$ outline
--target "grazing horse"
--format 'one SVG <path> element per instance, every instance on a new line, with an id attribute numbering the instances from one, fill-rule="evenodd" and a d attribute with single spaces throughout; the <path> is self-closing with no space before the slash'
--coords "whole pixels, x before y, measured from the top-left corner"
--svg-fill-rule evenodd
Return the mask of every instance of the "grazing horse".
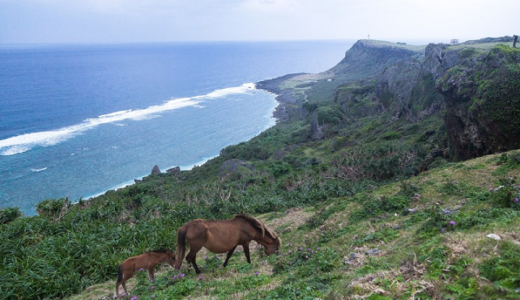
<path id="1" fill-rule="evenodd" d="M 186 258 L 187 262 L 193 265 L 197 274 L 201 272 L 196 263 L 196 253 L 203 247 L 214 253 L 227 253 L 226 259 L 223 265 L 225 267 L 238 244 L 242 246 L 248 263 L 251 263 L 249 248 L 249 243 L 253 240 L 264 246 L 264 252 L 268 255 L 275 253 L 281 247 L 281 240 L 275 233 L 270 230 L 259 220 L 253 217 L 247 215 L 239 214 L 232 219 L 226 220 L 206 220 L 198 219 L 188 222 L 178 230 L 177 243 L 177 258 L 175 268 L 180 269 L 185 252 L 185 241 L 187 240 L 190 247 L 190 251 Z"/>
<path id="2" fill-rule="evenodd" d="M 116 284 L 116 289 L 114 294 L 114 298 L 119 296 L 119 286 L 122 285 L 126 294 L 128 293 L 126 287 L 125 282 L 133 276 L 135 271 L 142 269 L 147 270 L 150 282 L 154 281 L 154 267 L 159 264 L 163 262 L 168 262 L 173 268 L 175 263 L 175 253 L 170 250 L 159 250 L 155 251 L 152 251 L 136 256 L 126 259 L 123 263 L 118 266 L 118 274 Z"/>

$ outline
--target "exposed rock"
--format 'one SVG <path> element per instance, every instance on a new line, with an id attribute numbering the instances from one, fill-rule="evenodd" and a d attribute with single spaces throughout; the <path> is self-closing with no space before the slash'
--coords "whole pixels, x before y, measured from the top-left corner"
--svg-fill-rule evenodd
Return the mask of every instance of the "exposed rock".
<path id="1" fill-rule="evenodd" d="M 365 255 L 371 256 L 372 255 L 376 255 L 380 253 L 381 251 L 377 248 L 373 249 L 372 249 L 365 252 Z"/>
<path id="2" fill-rule="evenodd" d="M 294 77 L 300 76 L 305 73 L 298 73 L 296 74 L 291 74 L 283 76 L 278 78 L 262 81 L 256 84 L 256 88 L 265 90 L 272 93 L 276 94 L 276 100 L 278 101 L 278 105 L 275 109 L 273 116 L 276 118 L 277 122 L 282 122 L 290 119 L 290 114 L 288 110 L 289 105 L 296 102 L 295 96 L 290 89 L 283 89 L 279 87 L 281 83 Z"/>
<path id="3" fill-rule="evenodd" d="M 410 214 L 411 213 L 415 213 L 419 211 L 415 208 L 411 208 L 413 209 L 406 209 L 404 215 Z"/>
<path id="4" fill-rule="evenodd" d="M 445 124 L 451 151 L 457 159 L 468 159 L 489 154 L 515 149 L 520 147 L 520 94 L 520 51 L 506 46 L 497 46 L 488 51 L 481 53 L 477 51 L 466 50 L 465 58 L 456 66 L 448 70 L 438 82 L 438 88 L 445 97 L 446 107 Z"/>
<path id="5" fill-rule="evenodd" d="M 463 43 L 468 45 L 472 44 L 487 43 L 505 43 L 512 42 L 514 39 L 514 37 L 508 36 L 503 36 L 505 37 L 492 38 L 494 37 L 489 37 L 476 40 L 470 40 Z"/>
<path id="6" fill-rule="evenodd" d="M 413 197 L 412 198 L 413 201 L 420 201 L 422 197 L 422 195 L 418 193 L 414 193 Z"/>
<path id="7" fill-rule="evenodd" d="M 312 140 L 317 140 L 321 139 L 325 136 L 323 128 L 325 125 L 324 126 L 320 126 L 319 122 L 318 124 L 318 118 L 316 110 L 311 117 L 310 132 L 310 136 Z"/>
<path id="8" fill-rule="evenodd" d="M 156 175 L 161 173 L 161 172 L 158 166 L 156 165 L 155 165 L 152 170 L 151 173 L 151 175 Z"/>
<path id="9" fill-rule="evenodd" d="M 446 208 L 442 210 L 442 213 L 446 215 L 456 214 L 456 213 L 460 212 L 460 208 L 456 208 L 452 209 L 448 208 Z"/>
<path id="10" fill-rule="evenodd" d="M 447 136 L 428 157 L 423 164 L 423 170 L 438 157 L 448 158 L 452 155 L 457 159 L 468 159 L 488 154 L 520 148 L 520 66 L 520 51 L 508 46 L 496 46 L 489 50 L 474 47 L 478 43 L 503 42 L 512 42 L 512 37 L 494 38 L 489 38 L 465 43 L 466 48 L 444 44 L 430 44 L 425 48 L 424 57 L 410 55 L 404 58 L 396 54 L 399 58 L 373 77 L 357 82 L 350 82 L 337 89 L 335 100 L 343 109 L 346 119 L 379 116 L 383 113 L 389 113 L 394 121 L 404 118 L 410 122 L 418 122 L 431 115 L 445 111 L 444 120 L 444 128 L 438 134 Z M 370 44 L 364 43 L 351 49 L 359 48 L 352 53 L 369 53 L 378 57 L 382 56 L 381 49 L 369 50 Z M 343 64 L 346 70 L 354 70 L 359 67 L 353 63 L 353 57 L 348 61 L 349 54 L 336 68 Z M 311 131 L 314 139 L 320 136 L 320 128 L 316 122 L 311 122 Z M 362 55 L 360 61 L 369 60 Z M 390 54 L 393 50 L 385 49 Z"/>
<path id="11" fill-rule="evenodd" d="M 369 40 L 360 40 L 347 51 L 343 60 L 330 70 L 315 76 L 316 80 L 298 85 L 299 89 L 309 88 L 305 93 L 306 102 L 299 98 L 304 93 L 294 94 L 294 89 L 283 89 L 282 83 L 293 78 L 302 78 L 307 75 L 295 74 L 260 83 L 258 87 L 277 93 L 286 105 L 288 118 L 309 118 L 310 128 L 308 135 L 312 140 L 319 140 L 333 133 L 337 133 L 350 124 L 357 124 L 361 118 L 388 116 L 390 121 L 406 120 L 410 123 L 416 123 L 432 116 L 439 118 L 442 114 L 444 123 L 422 137 L 434 149 L 422 164 L 420 169 L 426 169 L 438 157 L 463 160 L 494 153 L 520 148 L 520 50 L 504 45 L 495 46 L 491 48 L 479 47 L 478 43 L 512 43 L 512 36 L 471 41 L 455 45 L 441 44 L 429 44 L 421 51 L 413 51 L 410 46 Z M 317 111 L 327 109 L 330 116 L 336 119 L 334 105 L 341 107 L 340 122 L 323 122 Z M 323 98 L 327 98 L 333 90 L 334 104 L 320 105 Z M 387 139 L 399 138 L 398 132 Z"/>
<path id="12" fill-rule="evenodd" d="M 218 171 L 219 176 L 222 177 L 234 172 L 239 172 L 240 168 L 244 168 L 248 170 L 253 170 L 253 168 L 249 163 L 249 162 L 236 159 L 232 159 L 224 162 L 220 167 Z"/>
<path id="13" fill-rule="evenodd" d="M 177 167 L 171 168 L 166 171 L 168 174 L 172 174 L 172 175 L 176 176 L 180 175 L 181 171 L 180 167 L 178 165 Z"/>
<path id="14" fill-rule="evenodd" d="M 378 41 L 368 40 L 358 40 L 346 53 L 344 59 L 329 71 L 337 75 L 347 76 L 346 79 L 355 80 L 361 79 L 379 72 L 383 70 L 388 66 L 413 57 L 420 57 L 422 53 L 410 50 L 405 47 L 395 46 L 395 44 Z"/>
<path id="15" fill-rule="evenodd" d="M 337 142 L 337 138 L 335 135 L 332 139 L 331 146 L 331 151 L 332 153 L 336 151 L 335 150 Z"/>
<path id="16" fill-rule="evenodd" d="M 499 241 L 501 240 L 500 236 L 499 236 L 495 234 L 490 234 L 486 235 L 486 237 Z"/>
<path id="17" fill-rule="evenodd" d="M 355 267 L 362 266 L 364 257 L 363 255 L 356 253 L 350 253 L 348 257 L 345 257 L 345 259 L 344 263 L 353 267 Z"/>

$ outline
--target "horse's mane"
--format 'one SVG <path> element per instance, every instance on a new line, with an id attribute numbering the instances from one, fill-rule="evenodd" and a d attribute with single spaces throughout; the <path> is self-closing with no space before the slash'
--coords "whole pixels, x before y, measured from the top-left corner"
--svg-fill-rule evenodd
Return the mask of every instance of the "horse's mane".
<path id="1" fill-rule="evenodd" d="M 249 215 L 243 214 L 238 214 L 234 216 L 234 218 L 239 219 L 243 219 L 249 222 L 254 226 L 258 228 L 262 231 L 262 237 L 264 237 L 266 233 L 267 235 L 278 243 L 279 239 L 278 235 L 265 226 L 265 224 L 261 221 Z"/>

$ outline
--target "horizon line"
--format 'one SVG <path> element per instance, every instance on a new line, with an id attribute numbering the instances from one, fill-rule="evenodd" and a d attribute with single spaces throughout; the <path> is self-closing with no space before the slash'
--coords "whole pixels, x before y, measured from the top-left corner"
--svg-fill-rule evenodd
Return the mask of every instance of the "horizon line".
<path id="1" fill-rule="evenodd" d="M 117 45 L 133 45 L 156 44 L 183 44 L 222 43 L 265 43 L 288 42 L 321 42 L 348 41 L 350 42 L 362 40 L 368 40 L 365 36 L 364 38 L 335 38 L 313 39 L 269 39 L 247 40 L 189 40 L 167 41 L 125 41 L 109 42 L 105 41 L 103 42 L 99 41 L 97 42 L 93 41 L 89 42 L 29 42 L 7 43 L 0 43 L 0 47 L 27 46 L 75 46 L 98 45 L 114 46 Z M 434 42 L 441 40 L 449 41 L 451 38 L 370 38 L 370 40 L 375 40 L 392 42 L 395 41 L 426 41 L 430 40 Z M 461 39 L 465 41 L 467 39 Z"/>

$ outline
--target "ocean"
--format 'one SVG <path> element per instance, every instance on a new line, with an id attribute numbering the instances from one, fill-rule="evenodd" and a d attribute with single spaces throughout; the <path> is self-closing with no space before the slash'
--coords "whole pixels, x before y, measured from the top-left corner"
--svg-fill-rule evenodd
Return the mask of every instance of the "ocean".
<path id="1" fill-rule="evenodd" d="M 0 45 L 0 208 L 17 207 L 27 216 L 35 215 L 35 205 L 43 200 L 67 197 L 73 202 L 101 194 L 109 190 L 128 185 L 150 173 L 155 164 L 164 172 L 169 168 L 179 166 L 184 170 L 203 163 L 216 155 L 225 147 L 248 140 L 275 124 L 272 114 L 277 104 L 274 95 L 255 89 L 255 82 L 292 73 L 305 72 L 314 73 L 328 70 L 341 60 L 354 41 L 299 41 L 295 42 L 206 42 L 106 45 Z"/>

